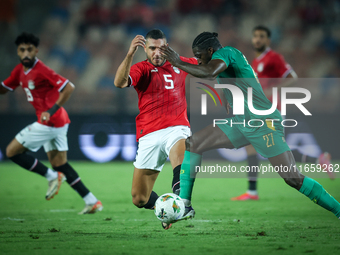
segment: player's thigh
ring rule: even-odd
[[[182,164],[184,158],[185,148],[185,140],[187,139],[179,139],[171,149],[169,155],[170,162],[172,166],[172,168],[174,168],[179,165]]]
[[[139,139],[138,147],[136,157],[134,164],[135,168],[140,169],[150,169],[154,170],[161,171],[168,156],[162,148],[163,147],[162,142],[162,132],[156,131],[146,135]]]
[[[257,153],[254,147],[250,144],[250,145],[245,146],[246,151],[248,156],[257,155]]]
[[[190,136],[191,132],[189,127],[185,126],[173,126],[175,127],[170,127],[164,130],[169,130],[164,137],[164,142],[163,140],[164,147],[163,149],[167,155],[169,155],[170,162],[172,166],[172,168],[174,168],[182,163],[184,157],[185,147],[185,140]]]
[[[64,125],[66,126],[55,128],[51,128],[51,132],[53,135],[53,139],[48,140],[43,146],[46,153],[47,153],[51,151],[68,152],[68,140],[67,138],[68,124]],[[67,155],[64,153],[60,153],[60,155],[58,155],[58,158],[61,159],[61,157]],[[52,157],[56,152],[52,153],[50,153]]]
[[[134,171],[132,183],[132,188],[131,193],[133,198],[137,198],[146,202],[149,198],[153,188],[155,182],[158,176],[159,172],[159,171],[148,169],[143,169],[135,168]]]
[[[222,148],[226,148],[230,149],[235,148],[233,144],[225,132],[224,132],[217,126],[214,127],[212,124],[205,128],[195,133],[190,137],[188,139],[186,145],[186,149],[192,152],[200,154],[206,151],[214,149]]]
[[[18,154],[20,154],[26,151],[28,149],[26,148],[14,138],[8,145],[6,149],[6,156],[9,158],[14,156]]]
[[[304,179],[304,175],[300,172],[296,166],[296,163],[293,155],[291,151],[286,151],[276,156],[268,158],[268,159],[272,165],[278,169],[279,169],[278,174],[284,179],[287,184],[299,190],[301,187]]]
[[[287,151],[291,151],[285,140],[283,132],[279,131],[269,130],[269,131],[266,129],[260,132],[252,132],[244,134],[246,138],[251,144],[259,154],[265,158],[271,158],[279,155]]]
[[[51,162],[52,167],[58,167],[64,165],[67,161],[67,151],[50,150],[52,151],[48,151],[47,154],[50,164]]]
[[[24,147],[31,151],[35,152],[39,150],[45,143],[53,139],[54,138],[54,134],[52,131],[53,128],[43,125],[37,122],[33,122],[35,123],[29,125],[20,131],[15,137],[16,140]]]

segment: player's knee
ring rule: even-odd
[[[186,150],[192,152],[196,152],[196,147],[195,142],[192,136],[191,136],[187,138],[185,142],[186,148]]]
[[[185,141],[186,150],[190,151],[190,149],[191,137],[188,137]]]
[[[10,145],[8,145],[6,149],[6,157],[9,158],[10,158],[18,154],[15,150],[14,151]]]
[[[300,189],[302,185],[303,179],[301,181],[301,178],[284,178],[284,180],[286,183],[287,184],[293,188],[297,189],[298,190]]]
[[[50,161],[50,163],[52,167],[52,168],[56,168],[64,165],[68,162],[67,161],[63,162],[65,161]]]
[[[145,196],[139,195],[141,194],[135,194],[137,195],[132,195],[132,201],[135,206],[139,208],[142,208],[147,202],[148,201]]]
[[[67,162],[67,157],[65,152],[61,152],[53,153],[48,152],[48,156],[50,163],[53,168],[56,168],[65,165]]]

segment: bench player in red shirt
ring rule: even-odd
[[[6,156],[15,163],[28,170],[44,176],[48,181],[49,187],[45,197],[48,200],[52,199],[58,192],[63,181],[66,179],[72,188],[78,192],[85,202],[85,207],[79,214],[93,213],[102,210],[102,203],[87,189],[74,169],[67,163],[67,151],[68,149],[67,136],[68,127],[70,122],[67,112],[62,106],[70,97],[74,89],[74,85],[63,77],[57,74],[38,59],[36,55],[38,52],[39,38],[30,33],[23,33],[16,38],[17,52],[21,63],[16,66],[9,77],[1,83],[0,90],[0,94],[4,94],[9,91],[13,91],[20,86],[25,91],[28,101],[36,109],[37,121],[29,125],[19,132],[6,148]],[[43,146],[49,160],[54,170],[48,168],[37,159],[32,156],[24,153],[29,150],[35,152]]]
[[[263,90],[268,99],[272,102],[272,88],[275,87],[279,88],[285,86],[289,86],[292,82],[288,80],[284,80],[278,84],[277,80],[280,78],[284,79],[287,78],[297,79],[297,75],[289,64],[287,63],[282,55],[274,51],[269,47],[271,32],[266,26],[256,26],[253,30],[252,44],[256,54],[256,58],[252,61],[251,65],[260,80]],[[239,196],[231,198],[233,200],[258,200],[259,198],[257,191],[257,177],[258,173],[256,171],[248,173],[248,182],[249,184],[247,192]],[[300,152],[295,148],[292,152],[296,160],[303,163],[316,163],[330,165],[330,154],[326,152],[321,154],[319,158],[311,157]],[[254,170],[259,164],[256,151],[252,145],[250,145],[245,147],[248,155],[248,164],[250,167],[254,166]],[[281,106],[280,97],[278,97],[278,103],[277,108],[279,111]],[[328,172],[329,176],[333,179],[334,175],[332,172]]]
[[[126,57],[118,68],[115,79],[115,86],[121,88],[132,86],[138,94],[138,105],[140,113],[136,118],[136,128],[138,145],[138,149],[134,166],[135,166],[132,184],[132,200],[135,205],[140,208],[153,209],[156,200],[159,196],[152,190],[159,172],[161,171],[168,156],[173,169],[173,175],[172,188],[173,192],[179,194],[179,176],[185,150],[185,139],[190,136],[189,122],[187,116],[187,105],[185,95],[185,80],[187,73],[173,66],[160,55],[160,46],[168,44],[164,34],[161,30],[155,29],[148,32],[145,38],[141,35],[137,35],[132,41]],[[146,60],[131,66],[135,52],[137,51],[138,46],[144,48],[147,56]],[[196,58],[187,58],[181,57],[182,60],[193,64],[197,64]],[[172,225],[163,224],[163,228],[167,229]]]

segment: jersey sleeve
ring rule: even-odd
[[[198,64],[197,58],[193,57],[192,58],[188,58],[180,56],[180,59],[185,62],[196,65]]]
[[[141,78],[144,74],[144,71],[145,69],[141,63],[138,63],[131,66],[130,71],[129,77],[131,80],[131,85],[129,86],[137,86]]]
[[[232,50],[230,49],[223,48],[215,52],[212,56],[212,60],[215,59],[219,59],[225,62],[225,63],[227,67],[232,63],[233,59],[233,54],[234,54]]]
[[[11,73],[11,75],[5,80],[1,83],[1,85],[10,91],[14,91],[20,84],[19,79],[20,71],[20,67],[18,66],[16,66]]]
[[[58,74],[50,68],[46,66],[45,67],[43,70],[43,74],[46,79],[47,79],[50,85],[57,88],[59,92],[62,91],[69,81],[69,80]]]
[[[285,61],[283,56],[279,54],[278,54],[273,58],[275,70],[276,70],[277,77],[285,78],[292,70],[291,66]]]

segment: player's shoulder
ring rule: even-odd
[[[36,64],[35,67],[37,72],[41,75],[45,76],[45,77],[50,75],[54,75],[57,73],[54,70],[45,64],[44,65],[43,61],[39,60]]]
[[[154,68],[155,67],[146,60],[143,61],[141,61],[136,63],[132,65],[131,69],[132,71],[137,70],[142,71],[140,72],[145,72],[149,70]]]
[[[33,66],[35,67],[33,67],[36,72],[37,73],[41,75],[43,75],[47,73],[49,73],[53,70],[51,69],[47,66],[40,60],[37,60],[36,64]]]
[[[19,73],[22,69],[23,71],[23,67],[21,63],[18,64],[13,68],[12,73],[18,74],[16,73]]]
[[[271,49],[270,49],[268,53],[267,52],[267,56],[271,59],[275,59],[273,60],[280,59],[284,59],[283,55]]]
[[[227,52],[238,52],[239,54],[240,51],[238,49],[231,46],[226,46],[220,49],[221,50]]]
[[[237,50],[237,49],[231,46],[225,46],[220,49],[227,50],[228,51],[229,50],[230,51]]]
[[[150,65],[148,61],[146,60],[138,62],[132,65],[136,67],[143,68],[148,67]]]
[[[39,69],[39,71],[44,71],[44,70],[48,71],[53,69],[50,68],[39,59],[38,61],[37,59],[37,62],[34,67],[37,69]]]
[[[215,54],[212,55],[216,55],[224,56],[222,55],[226,56],[229,55],[242,54],[239,50],[231,46],[226,46],[220,49],[213,53]]]

